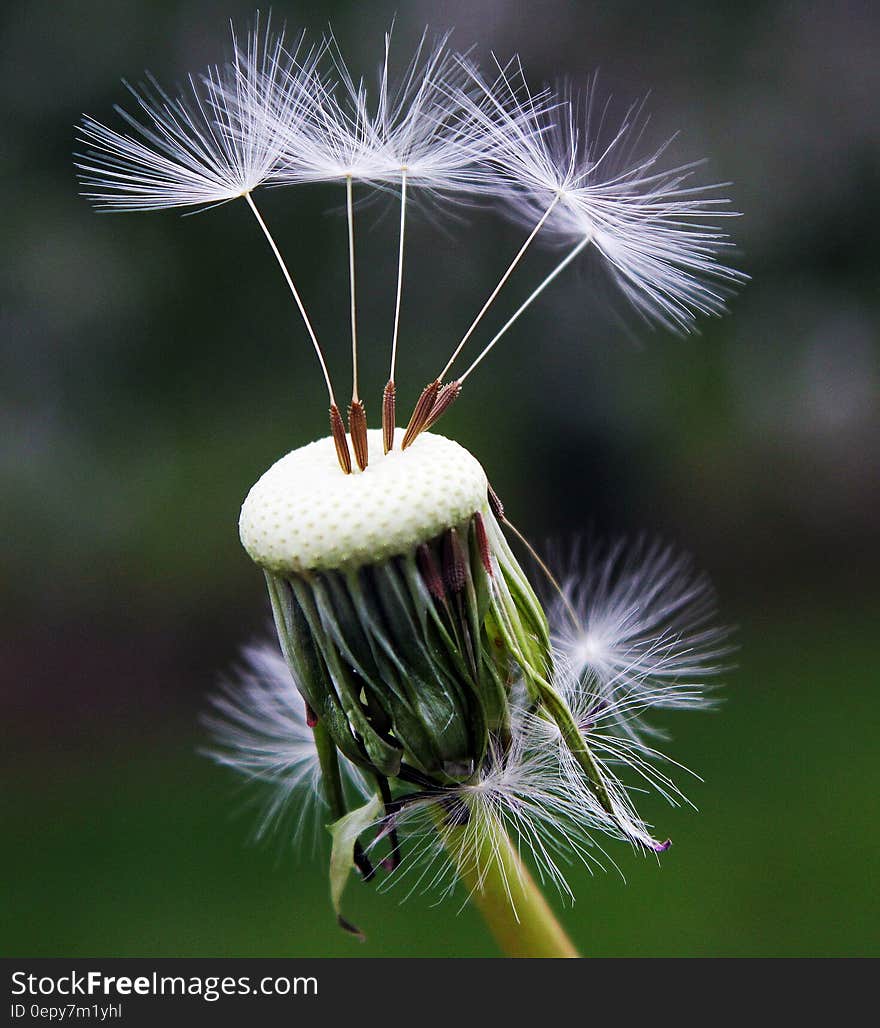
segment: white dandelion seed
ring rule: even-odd
[[[290,818],[293,824],[291,835],[294,841],[315,812],[327,806],[322,790],[322,773],[312,727],[309,723],[306,705],[276,644],[266,643],[245,647],[242,653],[242,663],[235,677],[227,680],[210,700],[213,711],[202,719],[212,735],[215,745],[208,753],[216,762],[229,768],[250,783],[263,787],[263,814],[257,828],[257,838],[264,838]],[[344,785],[356,797],[370,794],[364,779],[357,768],[340,755],[339,763]]]
[[[342,97],[336,96],[336,81],[316,72],[309,76],[308,89],[311,97],[306,117],[293,123],[283,116],[287,108],[297,103],[303,88],[299,75],[292,75],[287,82],[270,82],[267,93],[278,95],[274,105],[282,115],[278,120],[282,155],[271,176],[275,185],[289,185],[322,182],[342,182],[345,189],[348,245],[352,386],[349,420],[354,435],[351,412],[356,409],[365,418],[364,408],[359,393],[354,205],[354,181],[372,183],[387,163],[383,147],[374,121],[367,108],[367,91],[362,82],[355,84],[331,35],[322,46],[322,52],[333,52],[335,68],[343,82]],[[244,96],[241,118],[246,118],[249,98]],[[365,455],[361,456],[356,448],[359,466],[365,467]]]
[[[568,707],[583,739],[589,745],[607,800],[601,801],[579,762],[554,721],[534,713],[527,715],[526,730],[532,739],[532,746],[544,748],[546,760],[554,763],[560,783],[560,790],[580,813],[580,822],[586,831],[605,835],[629,843],[640,852],[663,853],[669,848],[669,841],[656,840],[651,827],[637,812],[631,793],[651,788],[674,806],[687,801],[673,780],[656,766],[666,759],[663,754],[643,746],[637,747],[620,738],[617,728],[619,718],[627,716],[626,704],[616,699],[601,706],[596,697],[583,687],[574,688],[559,675],[556,684]]]
[[[317,357],[333,410],[336,402],[325,358],[301,297],[279,249],[253,199],[252,192],[271,178],[294,134],[302,133],[308,118],[324,94],[317,68],[323,49],[305,49],[303,34],[291,53],[285,48],[283,31],[275,34],[268,19],[264,30],[258,15],[242,46],[232,28],[232,59],[224,66],[214,66],[198,79],[189,76],[189,92],[172,99],[153,78],[137,89],[128,87],[140,110],[138,118],[117,105],[116,110],[132,132],[119,132],[85,115],[77,139],[85,147],[75,161],[85,195],[101,210],[120,212],[153,211],[177,207],[209,208],[240,198],[248,204],[277,261],[300,314]]]
[[[282,157],[272,174],[272,181],[279,185],[355,180],[369,182],[378,171],[382,157],[381,146],[367,104],[367,91],[362,83],[355,85],[339,55],[332,36],[321,43],[322,59],[332,53],[333,70],[315,69],[308,82],[308,91],[311,95],[306,119],[293,124],[283,117],[284,108],[291,103],[295,104],[302,91],[302,83],[298,76],[271,85],[277,92],[276,106],[281,114],[277,123],[281,138]],[[342,71],[341,83],[334,76]]]
[[[463,59],[448,49],[448,33],[432,43],[426,31],[401,76],[392,74],[391,33],[386,34],[384,56],[373,101],[364,79],[354,75],[332,35],[325,46],[333,56],[335,79],[316,80],[315,89],[320,96],[303,125],[295,125],[281,162],[271,177],[279,185],[337,181],[345,184],[349,246],[353,389],[352,404],[360,404],[357,369],[357,331],[354,241],[354,182],[369,188],[391,189],[400,191],[400,213],[397,279],[388,384],[384,398],[392,410],[383,412],[386,430],[386,451],[390,443],[403,283],[407,208],[412,196],[474,196],[482,192],[496,192],[494,171],[488,166],[489,141],[473,111],[480,111],[480,104],[469,97],[470,80]]]
[[[644,715],[655,709],[702,709],[713,705],[712,691],[732,651],[729,629],[716,626],[716,597],[707,576],[696,571],[690,557],[661,542],[640,540],[629,546],[625,540],[592,548],[584,568],[577,568],[561,578],[562,596],[554,597],[548,608],[552,637],[567,696],[584,708],[595,707],[595,715],[607,724],[612,720],[629,740],[637,743],[644,734],[659,734],[646,723]]]
[[[416,195],[470,197],[495,191],[495,174],[489,164],[491,140],[482,130],[481,120],[473,114],[482,107],[470,97],[471,74],[463,58],[447,49],[448,33],[430,47],[425,33],[405,73],[395,84],[390,69],[390,34],[386,36],[385,59],[381,71],[375,122],[387,164],[385,177],[377,180],[400,188],[400,215],[397,281],[389,376],[385,392],[386,403],[393,404],[404,268],[404,249],[408,190],[415,188]],[[393,406],[384,419],[393,423]]]
[[[460,58],[459,63],[468,80],[464,87],[458,87],[456,96],[475,135],[481,137],[481,159],[496,168],[496,174],[488,178],[487,189],[496,197],[506,198],[512,180],[533,175],[546,187],[549,194],[544,211],[534,219],[528,235],[458,343],[438,376],[439,381],[445,378],[499,294],[522,260],[571,183],[572,169],[545,161],[542,166],[528,161],[528,168],[521,161],[522,156],[542,153],[532,138],[546,129],[545,121],[559,106],[557,98],[548,88],[536,94],[529,88],[518,57],[503,66],[498,64],[495,82],[489,83],[473,63]],[[477,365],[478,361],[456,380],[460,385]],[[484,351],[483,356],[495,345],[512,320]]]
[[[391,826],[399,832],[404,855],[402,863],[386,879],[383,888],[405,888],[407,897],[417,892],[436,893],[443,899],[463,880],[471,893],[482,890],[489,867],[505,866],[497,851],[509,837],[519,856],[528,858],[543,885],[550,885],[570,901],[575,900],[566,876],[569,868],[579,863],[591,871],[605,868],[606,863],[621,871],[595,838],[600,834],[631,843],[639,850],[662,854],[670,845],[653,838],[651,827],[639,815],[621,775],[630,771],[674,805],[687,802],[670,777],[654,765],[668,758],[645,747],[635,748],[606,730],[608,719],[623,712],[607,708],[599,714],[585,691],[569,695],[574,715],[594,751],[613,810],[604,809],[554,722],[532,708],[520,687],[515,689],[510,738],[505,746],[493,739],[487,756],[474,780],[449,790],[411,794],[397,804],[393,813],[379,822],[378,846]],[[515,890],[506,882],[508,897]]]
[[[739,214],[727,209],[730,200],[718,195],[724,184],[695,185],[693,178],[702,161],[665,169],[661,162],[671,140],[654,150],[638,153],[647,124],[641,103],[632,105],[617,129],[607,131],[608,104],[597,115],[595,82],[585,98],[566,90],[562,111],[568,112],[529,137],[538,169],[549,163],[565,168],[569,174],[568,184],[541,237],[571,247],[592,245],[632,306],[646,319],[676,331],[691,332],[699,315],[720,315],[733,288],[748,277],[719,260],[732,244],[716,222]],[[546,206],[547,186],[535,172],[521,175],[508,192],[510,213],[529,225]]]
[[[557,677],[557,686],[569,709],[580,734],[589,746],[609,802],[600,802],[581,766],[555,723],[545,718],[534,718],[532,733],[545,740],[546,747],[553,749],[565,790],[573,802],[589,812],[593,829],[618,840],[628,842],[639,852],[663,853],[670,847],[670,841],[655,838],[651,825],[642,818],[635,805],[634,795],[652,791],[672,806],[693,805],[672,776],[676,771],[699,780],[699,776],[638,737],[634,738],[621,732],[621,724],[633,717],[633,705],[626,696],[607,697],[597,690],[593,682],[566,677],[562,670]]]
[[[548,91],[538,94],[529,89],[519,62],[513,62],[491,84],[475,72],[475,78],[490,103],[473,112],[492,140],[493,160],[499,169],[498,187],[503,211],[530,229],[528,237],[443,370],[446,375],[480,320],[535,239],[567,247],[567,253],[524,301],[457,380],[463,382],[553,281],[588,248],[595,252],[630,304],[646,320],[683,333],[695,329],[697,315],[721,315],[733,288],[749,278],[719,260],[733,244],[715,221],[739,215],[726,208],[730,201],[716,194],[722,185],[694,186],[691,179],[702,161],[663,170],[660,163],[669,143],[642,155],[638,153],[647,121],[642,115],[642,104],[633,104],[617,129],[607,132],[608,104],[597,113],[595,81],[584,98],[566,88],[557,96]]]

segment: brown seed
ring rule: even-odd
[[[352,401],[348,408],[349,430],[352,446],[359,469],[363,471],[368,465],[368,448],[367,425],[364,403],[360,399]]]
[[[425,584],[433,598],[441,601],[445,599],[445,590],[441,571],[433,551],[427,544],[421,544],[417,550],[417,560],[420,572]]]
[[[348,445],[348,441],[343,420],[337,405],[333,403],[329,409],[331,430],[340,467],[345,474],[350,474],[352,469],[351,458]]]
[[[484,522],[481,514],[478,511],[474,516],[475,533],[482,564],[487,573],[490,577],[494,577],[491,559],[491,552],[488,538]]]
[[[461,392],[462,388],[462,381],[455,380],[446,384],[440,389],[424,428],[429,429],[440,418],[457,399]]]
[[[444,582],[449,591],[455,594],[461,592],[465,587],[467,580],[467,574],[466,555],[456,528],[450,528],[444,536],[443,553],[443,576]]]
[[[488,487],[488,499],[493,515],[500,521],[505,521],[504,507],[499,497],[490,484]]]
[[[382,415],[382,421],[384,453],[386,454],[393,448],[396,412],[396,388],[393,380],[389,380],[383,392]]]
[[[442,385],[438,378],[427,385],[422,392],[411,417],[402,442],[402,449],[406,449],[424,428],[433,408],[438,393]]]

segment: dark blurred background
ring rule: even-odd
[[[646,802],[646,814],[677,843],[659,865],[611,843],[625,877],[572,873],[578,904],[562,916],[588,954],[763,955],[878,953],[878,571],[880,303],[877,244],[880,131],[880,18],[873,3],[445,2],[278,3],[272,15],[320,34],[330,20],[354,68],[372,76],[394,10],[404,51],[427,24],[485,55],[520,52],[534,80],[600,71],[600,90],[624,104],[651,91],[649,138],[658,143],[680,129],[670,160],[711,157],[703,180],[732,180],[738,265],[753,277],[726,317],[685,340],[619,326],[606,303],[584,301],[591,279],[565,276],[521,322],[475,378],[442,427],[480,457],[515,521],[537,542],[591,532],[660,534],[692,551],[717,582],[724,619],[738,625],[741,651],[720,713],[671,718],[675,757],[704,774],[689,790],[701,813]],[[97,216],[78,194],[72,166],[73,129],[82,111],[104,119],[145,67],[170,84],[225,54],[228,16],[247,23],[251,2],[30,2],[4,6],[0,47],[4,250],[0,324],[0,675],[2,679],[2,952],[8,955],[492,955],[493,947],[473,913],[351,886],[350,911],[370,935],[362,947],[336,931],[327,902],[326,852],[296,857],[289,845],[249,846],[254,817],[229,776],[200,757],[199,711],[219,676],[268,621],[263,579],[237,543],[237,511],[250,484],[283,452],[325,433],[325,400],[311,351],[267,248],[243,203],[184,220],[176,214]],[[464,222],[412,218],[399,380],[406,407],[469,322],[522,233],[486,214],[471,213]],[[263,192],[263,207],[331,353],[338,382],[347,382],[345,226],[336,189]],[[365,391],[375,418],[385,377],[396,253],[395,212],[377,203],[362,212],[358,240]],[[499,324],[550,259],[536,254],[494,315]]]

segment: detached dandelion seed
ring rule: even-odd
[[[746,276],[720,263],[729,243],[716,221],[729,213],[716,193],[690,184],[696,165],[663,170],[663,147],[638,157],[643,124],[639,105],[609,134],[593,87],[584,101],[569,90],[532,90],[517,58],[487,76],[444,37],[423,36],[412,59],[399,65],[388,35],[375,88],[349,68],[332,36],[309,48],[302,37],[291,47],[258,18],[242,44],[233,31],[231,60],[190,81],[187,93],[173,99],[154,82],[132,91],[138,114],[121,111],[125,132],[85,117],[77,163],[85,195],[103,210],[205,209],[243,198],[269,244],[315,351],[329,399],[331,434],[283,455],[250,490],[240,511],[240,542],[265,575],[280,648],[249,647],[238,675],[214,697],[206,722],[214,735],[214,758],[270,793],[260,831],[299,825],[316,805],[331,822],[330,893],[340,926],[357,933],[341,910],[350,872],[406,890],[465,888],[506,953],[525,956],[576,956],[576,951],[544,899],[538,883],[574,899],[565,869],[578,861],[592,868],[614,862],[600,840],[620,840],[642,852],[662,854],[670,843],[638,814],[632,796],[649,787],[675,805],[686,800],[675,779],[686,772],[657,749],[651,711],[705,708],[728,654],[728,634],[715,626],[714,594],[687,559],[659,543],[592,547],[585,560],[554,574],[510,522],[475,455],[432,429],[461,394],[462,386],[533,302],[587,249],[596,253],[636,311],[655,324],[688,332],[700,316],[722,313],[727,296]],[[411,333],[405,302],[407,227],[419,196],[438,204],[479,201],[524,225],[524,234],[484,301],[479,295],[438,376],[423,387],[406,426],[397,425],[397,370]],[[346,430],[318,338],[297,287],[253,195],[262,185],[298,186],[333,181],[345,192],[347,309],[352,385]],[[378,190],[399,195],[393,282],[387,284],[388,346],[377,354],[359,344],[359,304],[375,291],[373,268],[357,269],[356,197]],[[497,298],[525,276],[535,245],[561,243],[563,256],[491,338],[483,328]],[[390,370],[381,403],[381,428],[371,427],[360,383],[361,364],[376,359]],[[543,604],[507,541],[508,532],[535,555],[550,598]]]

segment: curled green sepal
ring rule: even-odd
[[[369,802],[343,816],[333,823],[327,826],[332,838],[332,843],[329,869],[331,898],[340,927],[362,940],[366,937],[357,927],[343,917],[341,910],[342,895],[354,865],[355,846],[361,834],[379,819],[384,810],[381,797],[375,795]]]

